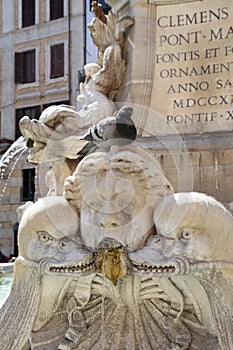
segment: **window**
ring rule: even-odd
[[[54,38],[47,41],[45,45],[45,81],[46,85],[55,83],[60,82],[67,82],[68,80],[69,55],[68,40],[65,38],[58,40]]]
[[[33,168],[29,169],[23,169],[23,180],[22,197],[22,201],[34,200],[35,188],[35,169]]]
[[[62,43],[60,44],[54,45],[50,47],[50,79],[56,78],[64,76],[64,43]]]
[[[64,17],[64,0],[50,0],[50,20],[53,20]]]
[[[27,116],[31,118],[29,119],[39,119],[41,112],[41,108],[38,104],[38,106],[34,106],[22,108],[16,109],[15,126],[15,139],[17,139],[21,136],[22,136],[20,131],[19,128],[19,122],[22,117],[26,115]]]
[[[28,26],[35,25],[35,0],[22,0],[22,27],[26,27]]]
[[[15,83],[19,83],[23,84],[28,83],[35,82],[36,78],[36,69],[35,63],[36,59],[35,58],[36,54],[36,50],[35,49],[23,52],[16,52],[15,55]]]
[[[42,110],[43,110],[51,106],[56,105],[70,105],[70,102],[67,100],[63,101],[60,101],[52,102],[45,104],[42,105]]]

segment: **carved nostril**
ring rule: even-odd
[[[66,243],[63,241],[61,241],[59,245],[62,249],[63,248],[66,246]]]
[[[100,226],[104,228],[115,228],[119,226],[116,222],[106,221],[102,221],[101,223],[100,221]]]
[[[173,254],[171,249],[169,248],[165,248],[163,251],[164,256],[169,257],[171,257]]]
[[[119,227],[119,225],[115,216],[107,215],[105,216],[103,216],[100,220],[100,226],[104,228],[114,228]]]

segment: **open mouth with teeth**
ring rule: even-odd
[[[100,244],[98,248],[93,255],[89,255],[84,258],[78,262],[62,263],[57,263],[53,260],[47,260],[41,261],[40,266],[42,272],[48,275],[54,274],[57,275],[71,276],[80,275],[85,275],[96,272],[103,275],[113,282],[114,285],[116,285],[119,278],[124,277],[127,273],[127,258],[124,250],[120,244],[116,241],[112,239],[104,239]]]
[[[95,261],[93,258],[91,261],[83,263],[71,264],[66,264],[68,265],[62,264],[63,265],[56,264],[52,264],[50,263],[45,265],[44,270],[45,274],[74,275],[82,275],[91,273],[95,271],[96,269],[95,265]]]
[[[182,256],[175,256],[170,260],[146,261],[144,261],[140,259],[131,259],[130,262],[132,267],[132,271],[136,273],[143,274],[142,273],[154,275],[180,275],[189,274],[190,272],[198,269],[195,265],[190,262],[190,260]]]
[[[104,264],[104,269],[100,263],[100,257],[98,254],[89,261],[75,264],[64,264],[46,263],[43,269],[46,274],[72,275],[84,275],[96,272],[102,273],[111,280],[108,276],[108,269],[111,276],[113,272],[113,266],[116,270],[116,264],[118,267],[117,271],[121,268],[122,262],[115,259],[113,264],[108,261],[113,256],[108,251],[105,255]],[[138,274],[163,275],[178,275],[181,271],[181,267],[178,261],[169,262],[159,262],[155,264],[151,262],[137,262],[130,260],[129,263],[129,267],[132,272]],[[114,259],[116,254],[114,250]],[[121,276],[123,277],[126,273]],[[110,269],[109,271],[108,266]]]
[[[161,264],[155,265],[147,263],[143,264],[136,264],[132,262],[131,263],[132,271],[137,273],[156,274],[160,275],[163,274],[175,274],[177,271],[177,266],[174,264]]]

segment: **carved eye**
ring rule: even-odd
[[[131,202],[129,206],[131,211],[134,211],[136,209],[136,205],[133,201],[132,204]]]
[[[119,203],[119,208],[122,210],[128,207],[129,205],[129,201],[127,200],[120,200]]]
[[[184,229],[181,233],[181,238],[186,239],[184,240],[188,240],[192,238],[192,232],[190,230],[186,229]]]
[[[90,208],[93,210],[99,210],[101,206],[101,203],[98,201],[91,201],[89,204]]]
[[[45,231],[41,231],[39,232],[38,233],[38,240],[41,242],[46,242],[51,241],[53,240],[51,236]]]

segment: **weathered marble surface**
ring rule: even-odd
[[[149,231],[153,225],[152,218],[152,209],[155,205],[165,194],[173,192],[172,186],[164,176],[163,172],[160,165],[154,157],[141,149],[134,146],[126,147],[112,147],[111,151],[106,153],[97,152],[86,157],[80,162],[73,176],[67,178],[64,187],[64,194],[66,199],[80,210],[81,223],[81,234],[85,245],[95,250],[102,240],[106,237],[114,238],[129,249],[134,249],[144,242],[148,235]]]
[[[19,226],[19,256],[15,262],[12,288],[9,296],[0,311],[0,342],[2,350],[97,350],[101,349],[160,350],[228,350],[233,348],[232,291],[233,266],[232,261],[233,237],[233,217],[221,203],[203,193],[187,192],[175,193],[158,160],[148,149],[144,150],[141,143],[130,141],[131,145],[113,146],[87,155],[82,159],[77,156],[77,143],[85,128],[112,114],[116,106],[111,99],[116,96],[122,82],[125,65],[121,55],[125,35],[134,22],[130,16],[120,21],[111,12],[107,18],[96,10],[97,16],[91,25],[92,35],[99,50],[98,62],[85,68],[87,76],[80,98],[86,104],[78,113],[68,106],[50,107],[43,112],[39,121],[24,118],[20,124],[25,139],[34,141],[30,161],[37,163],[49,161],[52,166],[49,195],[25,206]],[[150,8],[159,2],[150,1]],[[106,108],[101,108],[106,101]]]
[[[112,116],[116,113],[118,109],[113,100],[119,90],[124,78],[127,65],[123,57],[123,52],[126,39],[130,29],[134,24],[134,20],[131,16],[126,16],[120,19],[110,11],[106,17],[100,7],[99,11],[96,11],[96,16],[89,25],[90,32],[94,44],[98,49],[98,59],[96,63],[87,64],[84,68],[86,76],[85,82],[80,84],[80,93],[77,98],[83,105],[81,109],[77,111],[71,106],[62,105],[58,106],[51,106],[45,109],[38,120],[25,116],[20,121],[19,126],[21,132],[31,149],[31,153],[28,158],[29,161],[36,164],[47,162],[51,164],[51,169],[47,177],[47,182],[49,190],[48,195],[62,195],[62,186],[65,178],[73,173],[78,162],[79,156],[77,153],[77,137],[83,135],[88,131],[88,129],[106,117]]]
[[[211,197],[198,193],[172,193],[172,187],[166,179],[158,162],[146,152],[133,146],[114,147],[110,152],[89,154],[80,162],[73,176],[66,179],[64,196],[48,196],[28,206],[21,220],[19,230],[19,256],[16,261],[13,286],[9,297],[1,310],[1,345],[3,350],[20,348],[30,339],[32,349],[96,349],[127,349],[130,343],[130,349],[221,349],[226,350],[232,348],[232,304],[231,300],[232,272],[233,217],[221,204]]]
[[[119,1],[109,0],[109,4],[112,5],[114,11],[121,13],[127,9],[129,14],[132,14],[135,20],[135,25],[131,34],[130,49],[127,54],[127,58],[132,62],[129,68],[125,84],[121,88],[119,94],[119,101],[127,101],[145,108],[144,112],[139,121],[140,126],[144,135],[148,135],[152,129],[160,135],[172,134],[176,131],[182,134],[223,131],[223,132],[232,130],[232,95],[233,91],[232,72],[232,32],[233,4],[231,0],[222,0],[220,5],[218,0],[189,1],[185,0],[123,0]]]

